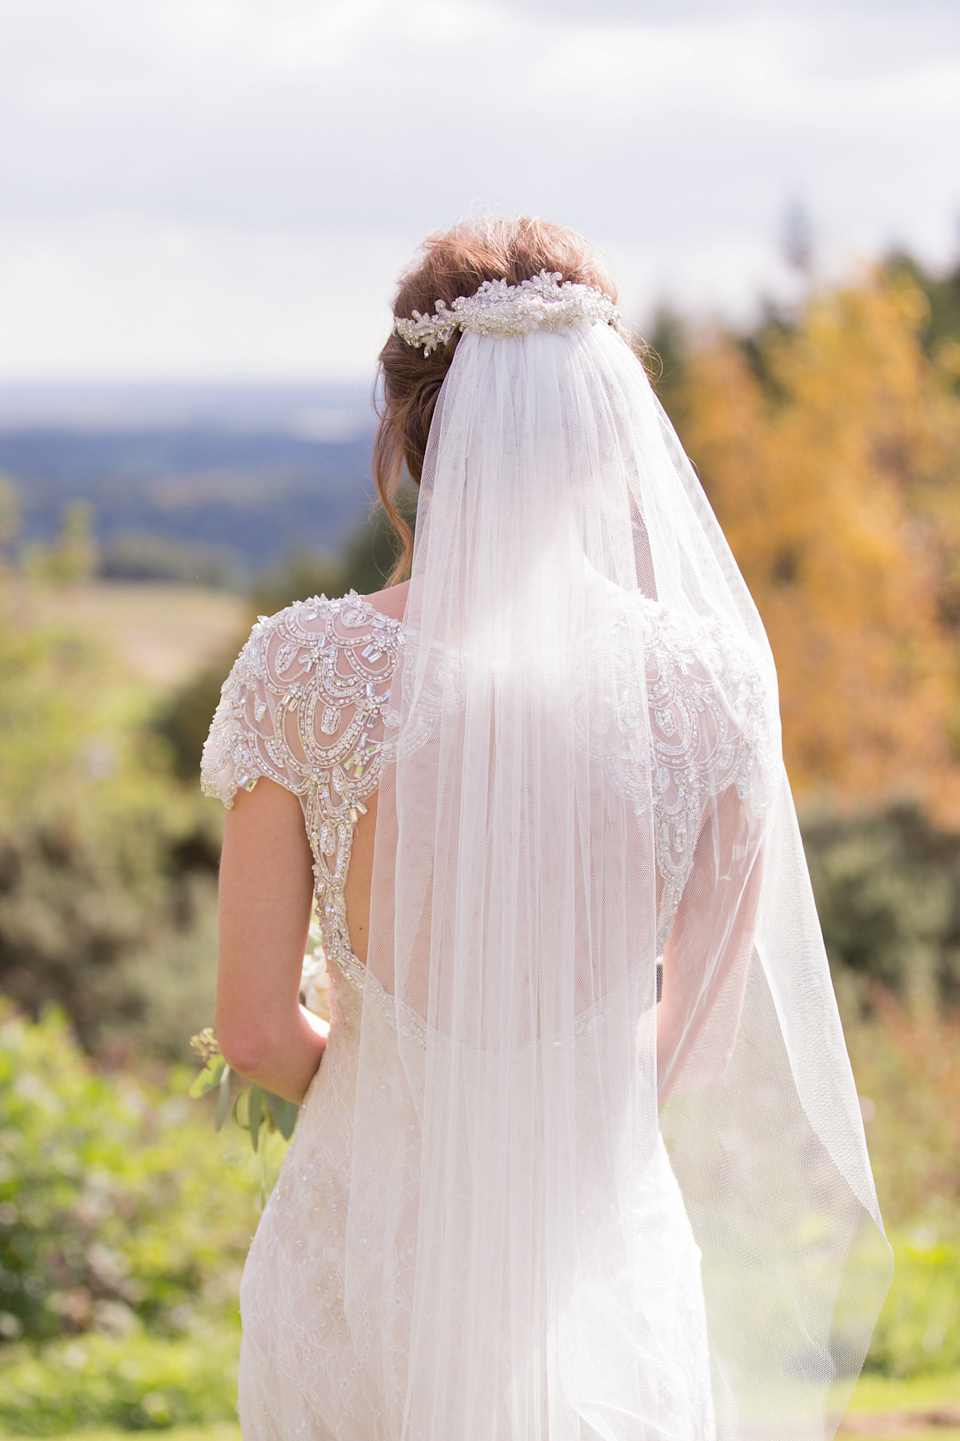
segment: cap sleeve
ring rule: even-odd
[[[204,748],[201,765],[201,788],[206,795],[219,799],[230,809],[238,789],[252,790],[260,776],[268,777],[301,797],[307,788],[307,760],[296,721],[298,707],[315,672],[316,648],[290,636],[289,610],[269,618],[260,616],[225,682]]]

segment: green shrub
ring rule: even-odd
[[[867,1361],[867,1369],[898,1377],[955,1371],[960,1367],[960,1243],[940,1238],[934,1226],[919,1224],[905,1232],[894,1232],[895,1273],[892,1288],[879,1317]]]
[[[960,997],[960,835],[940,829],[916,805],[895,804],[879,810],[850,815],[835,813],[808,814],[802,821],[803,839],[828,953],[835,971],[882,983],[917,1011],[956,1003]]]
[[[889,993],[876,986],[871,992],[872,1016],[845,1015],[845,1033],[866,1123],[866,1134],[883,1216],[888,1226],[901,1234],[918,1224],[935,1226],[939,1235],[960,1237],[960,1016],[911,1018]]]
[[[257,1217],[258,1177],[236,1144],[213,1141],[206,1116],[194,1117],[192,1102],[121,1075],[97,1073],[79,1052],[62,1018],[50,1013],[35,1025],[18,1018],[7,1008],[0,1010],[0,1338],[41,1340],[65,1332],[99,1331],[119,1336],[141,1324],[172,1335],[211,1315],[235,1315],[239,1272]]]
[[[197,1328],[189,1338],[165,1340],[143,1335],[132,1336],[121,1342],[97,1335],[47,1344],[34,1354],[25,1347],[12,1348],[0,1363],[0,1429],[17,1436],[49,1436],[93,1426],[109,1426],[132,1430],[162,1429],[175,1425],[222,1422],[235,1418],[238,1335],[235,1328]]]
[[[103,549],[98,566],[99,574],[104,578],[140,581],[164,581],[228,589],[236,580],[236,561],[229,549],[188,543],[155,533],[125,530],[115,533]]]
[[[221,690],[239,651],[248,636],[244,633],[237,636],[235,641],[218,661],[203,668],[160,703],[152,719],[152,726],[166,747],[173,773],[180,780],[198,787],[202,751],[214,713],[220,700]]]
[[[0,573],[0,923],[0,989],[34,1018],[51,1001],[65,1008],[86,1050],[98,1053],[149,1049],[155,1055],[186,1059],[186,1038],[212,1011],[215,953],[213,922],[221,816],[199,796],[195,782],[188,794],[172,780],[162,745],[143,730],[143,703],[93,642],[63,624],[37,625],[31,592]]]
[[[91,790],[87,795],[63,796],[56,808],[43,815],[25,814],[16,827],[0,828],[0,988],[34,1018],[49,1002],[64,1007],[86,1050],[124,1060],[131,1051],[172,1059],[186,1059],[187,1036],[212,1014],[216,958],[216,878],[220,816],[198,798],[188,804],[176,794],[108,794]]]
[[[871,1011],[864,1017],[857,1005],[844,1005],[847,1039],[866,1123],[866,1132],[881,1208],[894,1246],[895,1268],[891,1289],[880,1316],[868,1357],[867,1368],[897,1378],[960,1369],[960,1028],[960,1017],[928,1014],[912,1018],[890,993],[875,985],[870,993]]]

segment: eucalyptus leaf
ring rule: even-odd
[[[226,1064],[222,1056],[216,1056],[211,1058],[194,1079],[189,1091],[189,1097],[198,1099],[212,1090],[220,1083]]]
[[[215,1130],[219,1132],[223,1126],[229,1113],[230,1092],[229,1088],[230,1068],[225,1064],[220,1078],[218,1099],[215,1122]]]
[[[268,1090],[264,1090],[263,1099],[280,1133],[285,1140],[289,1140],[295,1127],[299,1109],[296,1104],[277,1095]]]
[[[242,1129],[249,1129],[249,1110],[250,1088],[246,1085],[238,1094],[233,1107],[233,1114],[236,1124]]]
[[[250,1086],[248,1104],[248,1126],[253,1150],[257,1152],[259,1141],[259,1134],[263,1115],[261,1087],[256,1083]]]

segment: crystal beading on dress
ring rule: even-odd
[[[352,592],[342,599],[314,598],[291,606],[271,618],[260,617],[227,679],[203,754],[201,778],[203,791],[231,806],[237,789],[252,789],[261,775],[274,780],[300,797],[313,856],[318,915],[326,960],[335,963],[356,988],[363,990],[364,967],[350,948],[344,893],[356,821],[366,810],[366,800],[379,785],[383,764],[383,719],[402,636],[400,625]]]
[[[693,867],[696,844],[708,805],[733,786],[744,805],[758,815],[767,811],[773,796],[762,780],[770,771],[770,752],[779,735],[755,660],[719,620],[696,620],[639,596],[630,605],[643,611],[647,629],[643,676],[624,668],[618,680],[622,694],[629,699],[632,715],[623,749],[607,758],[611,777],[624,795],[643,798],[651,779],[657,871],[660,888],[658,903],[657,952],[662,956],[685,885]],[[648,711],[652,756],[637,739],[644,733],[641,710]]]
[[[241,1295],[244,1331],[240,1384],[243,1426],[268,1441],[331,1441],[375,1434],[377,1385],[370,1371],[368,1344],[350,1328],[345,1312],[344,1247],[349,1215],[366,1214],[372,1231],[379,1211],[398,1204],[413,1210],[417,1193],[419,1126],[403,1074],[385,1064],[379,1085],[384,1133],[397,1134],[404,1149],[384,1192],[356,1197],[351,1192],[353,1103],[363,1010],[376,1017],[384,1058],[390,1054],[386,1036],[408,1037],[425,1057],[428,1030],[423,1018],[389,994],[350,949],[344,893],[356,821],[381,781],[388,752],[384,732],[390,721],[390,692],[405,639],[402,626],[353,593],[339,601],[316,597],[257,621],[226,682],[203,755],[202,789],[230,807],[238,789],[252,790],[262,776],[281,784],[300,798],[313,857],[324,954],[330,965],[331,1032],[328,1050],[303,1105],[291,1148],[251,1249]],[[656,603],[639,599],[645,611],[654,724],[660,737],[653,802],[659,854],[665,863],[660,931],[668,930],[679,893],[678,875],[689,873],[698,812],[711,797],[710,763],[718,733],[735,735],[740,718],[727,714],[706,683],[717,639],[670,616]],[[682,1322],[678,1345],[689,1353],[691,1375],[706,1375],[703,1323],[696,1281],[696,1262],[676,1197],[676,1315],[664,1316],[664,1325]],[[610,754],[597,757],[629,795],[650,760]],[[609,997],[578,1015],[577,1041],[586,1046],[610,1014]],[[727,777],[744,776],[749,769],[749,748],[726,744]],[[639,677],[624,677],[638,707],[648,703]],[[411,1228],[403,1252],[412,1267],[415,1228]],[[664,1183],[676,1189],[663,1159]],[[372,1330],[376,1313],[363,1311]],[[690,1441],[713,1441],[697,1432]]]
[[[203,754],[202,789],[230,807],[237,789],[251,790],[261,775],[276,781],[300,797],[314,861],[317,907],[324,955],[356,990],[363,991],[368,971],[351,949],[344,896],[355,825],[381,780],[384,762],[383,734],[392,678],[403,641],[402,626],[353,592],[339,601],[319,596],[257,621],[226,682]],[[712,625],[699,626],[639,597],[648,628],[646,678],[624,673],[620,683],[637,708],[648,707],[654,747],[653,810],[661,890],[657,948],[662,952],[691,866],[701,818],[709,801],[730,784],[742,789],[753,768],[769,722],[757,667]],[[605,757],[612,778],[624,794],[642,793],[651,758],[629,748]],[[395,1000],[374,985],[386,1020],[398,1021]],[[422,1021],[413,1014],[399,1018],[409,1034],[422,1038]],[[740,697],[735,710],[730,709],[730,696]]]
[[[450,307],[441,299],[436,300],[436,313],[430,317],[414,310],[413,319],[397,318],[394,330],[412,347],[423,347],[426,356],[450,339],[457,329],[483,336],[515,337],[539,330],[557,332],[579,323],[615,323],[621,318],[612,300],[598,287],[562,281],[561,273],[542,270],[538,276],[511,287],[505,280],[485,281],[473,296],[455,298]]]

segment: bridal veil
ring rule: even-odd
[[[462,310],[411,321],[411,344],[463,330],[433,418],[421,487],[403,648],[387,717],[359,1059],[343,1303],[360,1366],[376,1375],[386,1404],[377,1432],[406,1441],[771,1441],[825,1436],[859,1370],[889,1271],[862,1127],[780,749],[775,671],[761,622],[699,484],[637,358],[612,325],[601,293],[545,273],[520,288],[488,283]],[[381,1090],[398,1084],[402,1135],[383,1135]]]

